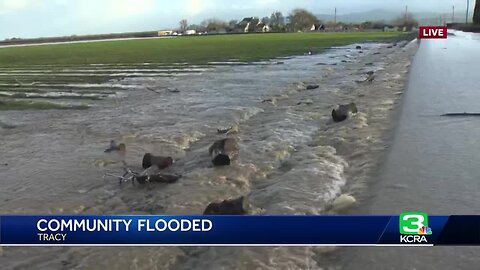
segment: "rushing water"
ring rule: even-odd
[[[323,53],[256,63],[212,63],[202,66],[143,64],[144,68],[104,65],[50,70],[48,66],[20,70],[0,69],[0,76],[40,76],[45,73],[61,76],[87,76],[97,74],[119,77],[102,84],[47,82],[15,85],[21,91],[47,99],[67,89],[70,95],[60,97],[60,102],[71,102],[76,93],[104,95],[97,100],[86,99],[91,107],[85,111],[2,111],[0,121],[15,127],[1,129],[0,212],[7,213],[182,214],[200,214],[209,202],[246,195],[252,206],[252,214],[309,214],[336,213],[350,210],[338,208],[335,201],[341,194],[348,194],[361,201],[368,197],[369,176],[378,165],[388,145],[391,127],[392,112],[401,97],[410,57],[415,51],[415,45],[404,42],[397,44],[361,44],[363,50],[355,50],[355,45],[330,49]],[[325,248],[77,248],[8,248],[3,251],[3,260],[8,267],[72,268],[209,269],[277,269],[318,268],[325,254],[333,251]],[[127,144],[127,165],[138,170],[145,152],[175,157],[176,163],[170,170],[184,176],[177,184],[144,187],[118,183],[114,178],[102,178],[106,172],[120,174],[123,168],[117,156],[102,153],[112,138]],[[212,142],[225,136],[217,134],[217,127],[238,126],[238,133],[229,135],[239,138],[241,149],[239,157],[231,167],[215,169],[211,167],[207,149]],[[357,102],[360,112],[346,122],[337,124],[330,122],[330,112],[335,104]],[[376,71],[376,80],[372,83],[361,83],[367,71]],[[320,84],[318,89],[306,90],[306,84]],[[3,87],[14,86],[7,82]]]

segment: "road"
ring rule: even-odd
[[[396,129],[391,151],[372,188],[373,196],[360,213],[364,214],[397,214],[408,210],[426,212],[430,214],[480,214],[480,143],[480,117],[446,117],[440,115],[448,113],[480,112],[480,35],[455,32],[455,36],[450,36],[445,40],[422,40],[412,65],[408,88],[404,97],[400,119]],[[464,247],[437,247],[433,248],[395,248],[345,249],[348,258],[342,268],[349,269],[476,269],[480,263],[480,248]]]

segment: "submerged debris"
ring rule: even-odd
[[[375,75],[374,71],[369,71],[366,73],[367,77],[363,80],[357,80],[354,82],[358,83],[373,82],[375,79]]]
[[[110,147],[103,151],[106,153],[110,153],[111,152],[117,151],[121,152],[126,151],[126,145],[123,143],[117,145],[117,144],[115,140],[111,140],[110,143]]]
[[[224,200],[220,202],[213,202],[208,205],[204,211],[203,215],[240,215],[247,214],[248,210],[248,204],[243,196],[235,199]]]
[[[480,113],[470,113],[465,112],[461,113],[449,113],[441,115],[442,116],[450,116],[454,117],[459,116],[480,116]]]
[[[146,153],[143,158],[142,162],[142,166],[145,170],[146,169],[152,166],[158,166],[159,169],[165,169],[173,165],[173,161],[172,157],[155,156],[150,153]]]
[[[276,105],[276,99],[274,98],[268,98],[270,99],[266,99],[262,100],[261,104],[262,103],[270,103],[274,105]]]
[[[128,168],[124,168],[125,172],[124,174],[120,176],[108,173],[105,174],[104,177],[108,176],[112,176],[118,178],[120,185],[124,182],[132,182],[132,185],[136,180],[140,184],[156,183],[160,183],[171,184],[177,182],[183,175],[171,174],[163,174],[159,172],[159,167],[155,165],[148,168],[140,173],[132,170]]]
[[[239,125],[233,125],[235,126],[231,126],[224,128],[217,128],[217,133],[220,134],[228,134],[226,135],[230,134],[237,133],[239,129],[238,126]]]
[[[342,194],[333,201],[331,210],[335,212],[341,212],[349,208],[354,204],[356,203],[356,199],[352,196],[348,194]]]
[[[163,88],[167,91],[171,93],[178,93],[181,91],[176,88]],[[146,89],[155,93],[159,94],[163,93],[159,90],[155,89],[151,87],[146,87]]]
[[[347,119],[347,117],[351,114],[355,114],[359,112],[355,103],[351,103],[349,104],[343,105],[339,105],[335,108],[332,111],[332,118],[334,122],[341,122]]]
[[[7,129],[11,129],[16,128],[16,126],[11,124],[0,121],[0,128]]]
[[[209,155],[213,157],[212,162],[214,166],[227,166],[231,164],[231,160],[238,154],[239,148],[238,141],[233,138],[224,138],[226,139],[219,140],[215,142],[210,146],[209,151]]]
[[[297,103],[297,105],[301,105],[303,104],[307,105],[311,105],[315,103],[310,99],[306,99],[308,100],[301,101]]]
[[[319,88],[319,85],[315,84],[310,84],[306,86],[306,90],[311,90]]]

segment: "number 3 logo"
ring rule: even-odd
[[[400,216],[400,233],[403,234],[419,234],[419,230],[423,227],[428,227],[428,214],[419,212],[408,212],[406,213],[402,213]]]

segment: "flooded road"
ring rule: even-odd
[[[423,40],[414,60],[400,120],[391,151],[373,189],[372,198],[359,212],[365,214],[398,214],[405,211],[422,211],[431,214],[479,214],[480,206],[480,165],[478,138],[480,134],[480,117],[446,117],[441,115],[449,113],[474,113],[480,111],[480,93],[478,72],[480,68],[480,34],[455,32],[445,40]],[[456,248],[436,247],[432,248],[377,248],[357,250],[347,265],[346,269],[359,269],[359,265],[369,265],[369,269],[475,269],[480,263],[479,248]],[[345,249],[343,255],[352,253],[352,249]]]
[[[192,66],[181,63],[169,66],[153,63],[140,63],[136,65],[96,65],[81,67],[56,67],[40,66],[20,69],[4,68],[0,71],[1,94],[23,99],[36,99],[65,104],[88,105],[89,110],[1,111],[0,122],[8,124],[9,128],[1,128],[0,161],[0,213],[162,214],[200,214],[210,202],[246,195],[251,205],[251,214],[331,214],[349,211],[349,205],[340,208],[336,200],[344,193],[361,203],[370,197],[371,174],[377,169],[390,144],[394,110],[401,99],[411,59],[416,50],[416,43],[399,42],[394,44],[368,43],[358,50],[355,45],[329,49],[323,53],[254,63],[231,62]],[[95,269],[108,268],[133,269],[316,269],[321,267],[333,248],[153,248],[4,248],[1,260],[5,268],[60,268]],[[138,171],[145,152],[171,156],[177,161],[169,171],[184,175],[177,184],[141,186],[127,184],[119,185],[115,178],[103,178],[105,173],[122,174],[121,157],[102,152],[113,139],[127,144],[126,164]],[[212,169],[207,149],[214,140],[224,138],[216,129],[230,126],[238,127],[238,132],[228,135],[240,139],[240,155],[231,167]],[[335,104],[357,103],[360,113],[342,123],[332,123],[330,113]],[[84,77],[109,77],[108,82],[85,82]],[[369,71],[375,71],[375,82],[364,82]],[[306,90],[308,84],[319,84],[318,89]]]

